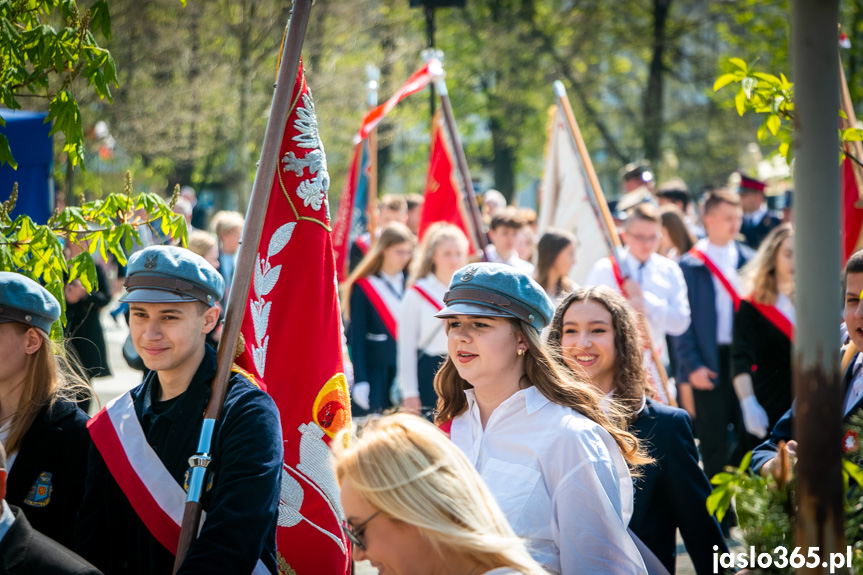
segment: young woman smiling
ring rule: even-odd
[[[680,532],[698,574],[712,573],[714,544],[721,550],[726,548],[719,526],[706,510],[706,500],[711,490],[708,479],[698,465],[698,455],[691,429],[691,420],[684,410],[665,406],[645,396],[651,392],[641,354],[643,347],[634,310],[620,294],[605,286],[578,290],[566,298],[557,309],[551,324],[548,345],[563,352],[556,357],[561,366],[586,375],[603,396],[608,408],[616,408],[625,415],[629,431],[648,446],[648,454],[657,463],[645,467],[641,476],[634,479],[635,492],[634,511],[629,527],[662,563],[670,573],[674,573],[677,528]]]
[[[434,380],[439,399],[437,421],[485,480],[517,535],[526,539],[533,557],[553,573],[645,573],[643,560],[626,528],[632,511],[633,488],[627,463],[636,466],[650,461],[639,450],[636,437],[621,429],[602,411],[599,395],[589,384],[568,373],[541,346],[539,333],[551,318],[553,307],[543,288],[529,276],[504,264],[472,264],[456,272],[445,297],[446,307],[437,316],[447,318],[448,358]]]

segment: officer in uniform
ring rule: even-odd
[[[218,323],[218,309],[213,305],[222,297],[225,285],[222,276],[200,256],[176,246],[151,246],[131,256],[122,300],[130,305],[130,332],[134,345],[150,372],[141,384],[107,406],[89,424],[93,440],[84,502],[79,518],[78,552],[108,574],[171,574],[185,494],[190,456],[195,454],[216,367],[216,352],[205,344],[205,337]],[[255,385],[252,378],[234,369],[220,418],[215,424],[206,484],[200,501],[206,514],[200,533],[188,552],[178,573],[278,573],[275,544],[283,451],[278,411],[272,399]]]

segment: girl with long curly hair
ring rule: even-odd
[[[543,288],[526,274],[506,264],[471,264],[456,272],[444,300],[447,306],[437,316],[447,318],[448,357],[434,380],[439,399],[436,423],[450,433],[453,442],[464,452],[490,488],[517,535],[526,539],[533,557],[552,573],[645,573],[642,557],[627,529],[632,509],[633,489],[629,466],[637,467],[649,462],[634,436],[619,427],[619,419],[603,412],[599,394],[586,380],[568,372],[541,344],[540,331],[551,319],[553,307]]]
[[[706,500],[711,490],[707,477],[700,468],[689,416],[686,412],[654,401],[642,359],[643,346],[635,313],[623,296],[605,286],[576,290],[564,300],[554,314],[547,343],[561,367],[575,374],[583,374],[602,393],[607,408],[617,408],[625,417],[627,430],[647,446],[647,453],[656,463],[644,467],[641,475],[634,478],[635,495],[633,516],[628,526],[662,563],[670,573],[674,573],[677,528],[679,528],[698,574],[712,573],[714,545],[726,548],[719,526],[706,509]]]

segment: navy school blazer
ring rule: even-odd
[[[699,458],[692,431],[691,419],[684,410],[666,406],[648,399],[644,408],[630,425],[628,430],[646,445],[649,456],[655,459],[655,464],[642,467],[642,476],[635,479],[634,511],[629,526],[638,537],[657,557],[671,574],[675,572],[676,530],[679,529],[696,571],[699,575],[713,573],[713,546],[718,545],[719,553],[726,552],[727,548],[717,521],[707,512],[706,500],[711,491],[709,480],[698,464]]]
[[[686,331],[682,335],[672,337],[676,354],[676,377],[678,382],[687,382],[691,372],[703,366],[717,373],[719,372],[719,363],[717,338],[716,293],[711,272],[701,260],[686,252],[681,258],[679,264],[687,285],[692,320]],[[750,248],[735,241],[738,252],[738,270],[755,254]]]

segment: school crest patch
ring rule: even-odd
[[[50,502],[53,490],[52,479],[52,473],[46,472],[42,472],[39,476],[35,483],[31,487],[24,501],[24,504],[35,507],[46,507]]]

